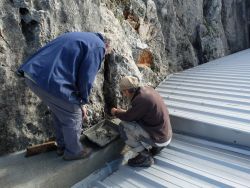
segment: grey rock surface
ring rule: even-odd
[[[166,1],[162,0],[59,0],[1,0],[0,5],[0,80],[1,84],[0,103],[0,155],[23,149],[29,145],[43,142],[54,135],[50,111],[25,85],[24,81],[15,75],[15,71],[28,57],[45,44],[63,33],[71,31],[85,31],[102,32],[110,39],[113,50],[111,54],[107,56],[105,61],[96,78],[88,107],[89,116],[88,127],[108,116],[109,109],[113,106],[126,107],[126,102],[121,97],[118,84],[121,77],[128,74],[138,76],[143,83],[155,86],[171,72],[180,71],[249,47],[249,26],[247,22],[250,18],[250,3],[246,0],[170,0]]]
[[[180,0],[177,1],[171,0],[166,1],[162,0],[155,0],[155,3],[158,8],[158,17],[161,24],[165,42],[165,48],[171,70],[178,71],[207,62],[214,59],[245,49],[249,47],[249,30],[247,20],[250,20],[249,11],[249,6],[250,2],[246,0],[188,0],[190,1]]]

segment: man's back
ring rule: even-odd
[[[158,92],[156,92],[153,88],[149,87],[141,87],[139,91],[134,95],[136,95],[134,99],[132,101],[132,106],[134,102],[135,103],[143,103],[141,104],[145,107],[144,117],[143,115],[142,120],[144,123],[146,127],[147,125],[152,127],[156,126],[161,123],[164,118],[164,116],[168,116],[168,111],[164,102]]]
[[[96,74],[100,67],[100,64],[105,54],[105,45],[102,36],[96,33],[78,32],[70,32],[62,35],[47,44],[26,61],[26,63],[21,66],[20,70],[24,71],[39,87],[55,96],[77,104],[81,99],[85,103],[87,102],[87,98]],[[88,72],[92,72],[94,74],[88,74]]]
[[[157,143],[161,143],[166,141],[170,139],[172,136],[172,130],[169,118],[169,113],[165,104],[162,98],[157,91],[150,87],[142,87],[139,92],[132,101],[132,106],[134,102],[135,103],[140,103],[144,104],[140,107],[143,108],[144,114],[141,119],[138,123],[150,134]]]

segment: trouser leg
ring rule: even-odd
[[[142,141],[142,138],[150,139],[150,137],[148,133],[144,130],[143,130],[139,124],[132,122],[128,122],[122,121],[120,124],[120,130],[122,138],[124,139],[126,144],[131,147],[133,151],[139,153],[143,151],[145,149],[150,149],[151,147],[150,145]]]
[[[65,123],[62,124],[62,129],[64,137],[65,147],[64,155],[69,156],[73,156],[79,154],[83,149],[83,147],[80,141],[81,127],[82,124],[81,117],[78,115],[73,114],[73,116],[71,116],[66,119],[64,118],[65,119]]]
[[[54,113],[52,111],[52,118],[53,124],[55,128],[56,139],[57,145],[59,148],[64,149],[65,147],[64,138],[62,125],[61,123]]]
[[[55,115],[58,119],[60,123],[60,128],[62,132],[63,135],[65,148],[64,153],[65,156],[73,156],[79,154],[83,149],[83,147],[80,141],[80,137],[82,121],[82,113],[80,108],[79,106],[79,110],[76,104],[74,107],[69,107],[66,109],[50,103],[51,104],[48,104],[51,110]],[[68,104],[68,106],[70,106],[73,104]],[[71,110],[73,111],[68,111]]]
[[[82,145],[80,141],[81,124],[82,120],[82,113],[79,105],[70,103],[53,96],[40,88],[33,82],[28,79],[26,79],[26,83],[35,94],[48,106],[57,119],[54,120],[58,120],[56,126],[58,126],[59,127],[58,131],[59,130],[56,134],[57,140],[59,140],[59,143],[62,143],[61,133],[63,135],[65,148],[64,154],[67,155],[71,156],[79,154],[83,149]]]

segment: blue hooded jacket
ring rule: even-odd
[[[69,102],[79,104],[84,104],[88,102],[88,98],[93,82],[98,71],[100,69],[101,63],[105,55],[105,45],[103,37],[99,33],[81,32],[73,32],[64,34],[53,40],[43,47],[32,56],[20,67],[18,71],[27,74],[38,86],[54,96],[58,97]]]

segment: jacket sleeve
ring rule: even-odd
[[[122,112],[118,112],[116,113],[116,117],[117,117],[122,120],[125,121],[138,121],[143,118],[143,117],[147,112],[146,101],[144,101],[140,99],[135,99],[132,103],[132,107],[127,110],[128,111]]]
[[[79,91],[80,97],[80,102],[81,104],[85,104],[88,103],[88,97],[90,93],[95,77],[99,69],[100,69],[101,63],[103,59],[105,54],[105,50],[102,48],[95,48],[90,51],[88,51],[87,55],[83,60],[81,63],[77,77],[77,86]]]

